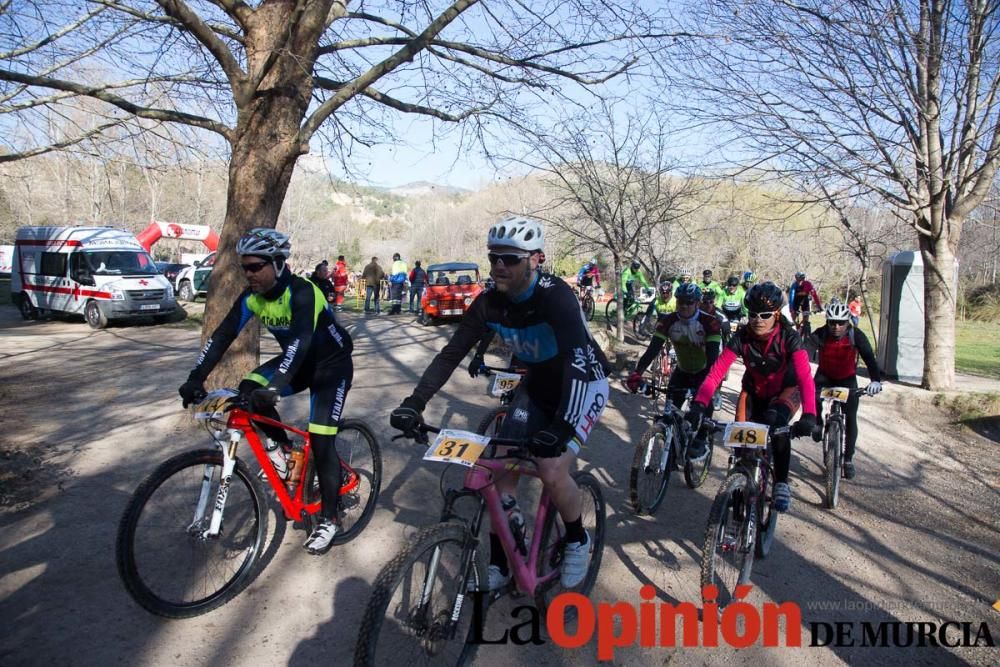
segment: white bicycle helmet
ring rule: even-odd
[[[848,320],[850,316],[850,311],[847,305],[843,304],[838,299],[832,299],[827,305],[825,309],[825,315],[827,320],[844,321]]]
[[[544,250],[544,232],[540,223],[532,218],[520,216],[513,216],[504,219],[492,226],[488,233],[487,248],[501,247],[513,247],[529,252],[540,251]]]
[[[266,257],[272,259],[279,257],[288,258],[290,254],[290,241],[288,235],[271,228],[254,228],[241,237],[236,244],[236,251],[238,255],[243,256],[249,255]]]

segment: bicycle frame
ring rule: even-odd
[[[529,462],[509,459],[481,459],[466,472],[464,490],[448,490],[441,520],[447,521],[453,518],[464,519],[453,513],[452,507],[456,499],[471,496],[478,496],[480,501],[474,516],[468,523],[474,543],[466,546],[473,548],[478,545],[484,507],[489,514],[492,527],[499,537],[508,561],[518,591],[526,595],[534,595],[540,585],[548,584],[560,574],[557,569],[542,577],[536,575],[541,553],[541,538],[536,527],[544,526],[549,511],[550,497],[548,492],[543,486],[534,522],[530,529],[530,543],[525,545],[527,554],[523,556],[519,551],[501,503],[500,494],[495,487],[494,478],[506,474],[523,474],[539,479],[538,471]],[[462,572],[463,579],[469,576],[469,572]],[[472,561],[467,561],[466,566],[470,566]]]
[[[320,511],[322,501],[304,502],[306,470],[312,454],[312,445],[309,433],[281,422],[234,407],[229,411],[226,428],[228,443],[224,442],[221,437],[215,438],[224,456],[220,482],[216,495],[209,528],[203,532],[202,537],[216,537],[221,527],[229,486],[236,463],[236,453],[240,443],[245,438],[249,444],[270,486],[274,492],[288,520],[299,520]],[[292,473],[298,477],[294,497],[288,492],[285,481],[280,478],[254,427],[254,422],[274,426],[301,436],[305,442],[302,468]],[[198,526],[204,517],[211,494],[212,471],[206,467],[201,490],[191,527]],[[356,476],[340,489],[340,495],[351,492],[360,482],[360,478]],[[343,460],[341,464],[348,472],[354,472]]]

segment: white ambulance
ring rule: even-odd
[[[11,276],[11,294],[25,319],[34,319],[45,311],[82,314],[90,326],[96,329],[104,328],[110,320],[152,316],[159,323],[167,321],[177,308],[172,287],[166,277],[160,274],[152,258],[132,234],[126,231],[105,227],[24,227],[17,230]]]

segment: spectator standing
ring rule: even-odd
[[[380,315],[381,309],[381,282],[385,277],[385,272],[379,264],[377,257],[372,257],[371,262],[364,267],[361,278],[365,281],[366,291],[364,312],[367,314],[373,312]],[[374,296],[374,312],[371,307],[371,301]]]
[[[349,282],[349,273],[344,256],[340,255],[334,266],[332,274],[332,281],[334,290],[335,304],[335,311],[340,313],[343,309],[344,296]]]
[[[401,314],[401,305],[403,292],[407,278],[408,266],[401,258],[399,253],[393,255],[393,263],[391,267],[389,279],[390,295],[390,300],[391,306],[389,314],[394,315]]]
[[[330,278],[330,272],[327,260],[324,260],[316,266],[313,273],[309,276],[309,280],[320,289],[327,302],[332,302],[334,299],[334,285]]]
[[[419,311],[421,302],[422,292],[427,283],[428,277],[427,272],[422,268],[420,260],[416,260],[414,266],[409,275],[410,288],[409,297],[409,312],[412,313]],[[414,300],[416,300],[417,308],[414,308]]]
[[[853,327],[858,327],[861,315],[862,315],[862,302],[859,296],[855,295],[853,299],[849,302],[848,306],[850,313],[850,319]]]

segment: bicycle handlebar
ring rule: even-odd
[[[489,446],[494,448],[500,446],[515,448],[500,456],[493,456],[489,458],[512,458],[530,460],[533,456],[528,445],[529,440],[520,438],[490,437]],[[439,434],[442,429],[422,422],[416,428],[414,432],[402,433],[392,437],[393,441],[400,439],[412,439],[419,444],[425,445],[429,444],[428,433]]]
[[[520,369],[513,366],[509,366],[504,368],[489,366],[484,364],[484,365],[480,367],[480,373],[488,377],[496,373],[515,373],[519,375],[523,375],[527,373],[524,369]]]

